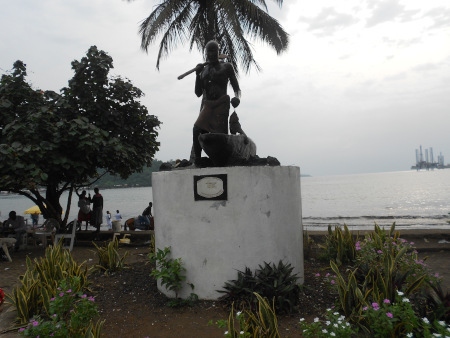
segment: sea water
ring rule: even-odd
[[[301,188],[302,220],[305,229],[326,229],[328,225],[341,225],[345,224],[354,229],[372,229],[375,223],[381,226],[391,226],[394,221],[398,229],[405,228],[450,228],[449,220],[450,204],[450,169],[427,171],[407,171],[333,176],[301,177]],[[151,187],[140,187],[138,188],[122,188],[101,190],[104,200],[104,214],[108,209],[113,216],[119,210],[125,220],[140,215],[150,202],[159,203],[153,199]],[[34,205],[32,201],[20,195],[6,194],[0,194],[0,221],[7,219],[9,211],[14,210],[21,215],[28,208]],[[77,202],[78,198],[74,194],[69,213],[69,220],[75,218],[78,212]],[[65,213],[68,193],[64,193],[60,201]],[[170,210],[171,205],[161,206]],[[42,216],[39,223],[43,223]],[[89,191],[93,196],[93,191]]]
[[[301,177],[303,226],[310,229],[327,227],[329,225],[347,225],[356,229],[364,229],[368,227],[373,227],[375,223],[381,226],[390,226],[394,221],[397,228],[450,228],[448,221],[450,209],[450,170],[420,171],[407,171],[349,175],[314,177]]]

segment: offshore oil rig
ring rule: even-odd
[[[415,150],[416,154],[416,165],[412,166],[411,169],[419,170],[423,169],[427,170],[440,169],[450,168],[450,165],[444,165],[444,157],[441,152],[437,157],[437,161],[435,163],[433,153],[433,148],[425,149],[425,154],[423,154],[422,147],[420,144],[420,148]]]

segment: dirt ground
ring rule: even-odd
[[[90,287],[96,299],[102,319],[106,319],[102,335],[104,337],[145,337],[160,338],[175,337],[200,338],[223,337],[224,330],[208,323],[227,318],[229,313],[219,301],[200,301],[195,306],[174,309],[167,306],[167,298],[157,290],[156,281],[150,277],[150,267],[147,256],[149,248],[143,245],[121,246],[120,251],[129,253],[126,261],[128,268],[109,276],[94,272],[89,279],[93,282]],[[313,275],[327,265],[315,259],[305,259],[305,281],[300,313],[290,316],[286,315],[278,317],[281,337],[301,337],[301,331],[298,324],[300,317],[313,318],[324,313],[325,309],[332,306],[335,296],[330,294],[329,288],[313,279]],[[446,233],[427,235],[422,233],[401,236],[414,243],[422,259],[428,256],[427,263],[431,271],[439,273],[443,277],[443,290],[450,293],[450,232]],[[45,253],[42,247],[32,247],[27,250],[12,253],[13,262],[0,261],[0,287],[9,293],[16,284],[20,275],[24,273],[26,267],[25,260],[27,256],[33,259],[41,256]],[[9,331],[14,319],[14,314],[11,307],[3,306],[0,315],[0,338],[17,337],[16,331]],[[73,255],[76,260],[92,266],[98,262],[93,246],[74,246]]]

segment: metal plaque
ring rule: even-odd
[[[194,176],[194,194],[195,200],[227,200],[227,174],[219,174],[217,175],[204,175]]]

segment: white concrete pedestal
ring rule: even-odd
[[[303,258],[303,235],[301,217],[300,167],[285,166],[256,166],[252,167],[229,167],[179,170],[153,173],[152,184],[155,224],[155,239],[157,248],[171,247],[171,258],[182,258],[186,272],[186,282],[191,283],[196,287],[193,291],[186,285],[178,296],[186,299],[192,291],[201,299],[217,299],[222,295],[215,290],[221,290],[225,282],[238,278],[236,269],[243,271],[247,266],[253,271],[265,262],[277,264],[281,260],[292,265],[299,278],[300,284],[304,281]],[[175,295],[159,285],[159,290],[170,297]],[[225,193],[217,197],[221,192],[221,184]]]

